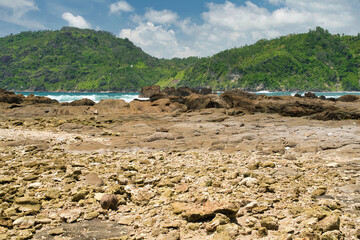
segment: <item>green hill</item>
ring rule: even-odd
[[[136,91],[145,85],[151,85],[162,79],[168,79],[186,66],[186,60],[160,60],[145,53],[127,39],[120,39],[107,32],[65,27],[58,31],[25,32],[0,39],[0,88],[19,90],[48,91],[72,90],[81,91]]]
[[[305,90],[318,91],[341,90],[360,90],[359,82],[360,78],[360,34],[357,36],[348,36],[332,35],[327,31],[319,27],[305,34],[290,35],[271,40],[261,40],[252,45],[228,50],[219,53],[211,57],[201,59],[190,68],[186,69],[181,80],[178,84],[182,86],[196,87],[201,86],[210,86],[215,89],[222,90],[233,88],[242,88],[246,90],[270,90],[274,91],[285,90]]]
[[[65,27],[58,31],[49,31],[27,32],[0,38],[0,88],[13,90],[50,91],[137,91],[143,86],[157,84],[163,87],[172,86],[204,87],[209,86],[216,90],[222,90],[234,88],[241,88],[247,90],[291,90],[325,91],[332,90],[360,90],[360,36],[348,36],[332,35],[327,31],[319,27],[304,34],[297,34],[285,36],[270,40],[261,40],[252,45],[232,49],[221,52],[211,57],[202,58],[192,57],[184,59],[177,58],[169,60],[155,58],[145,53],[127,39],[121,39],[107,32]]]

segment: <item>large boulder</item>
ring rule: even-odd
[[[139,98],[151,98],[153,95],[158,94],[162,91],[160,91],[160,86],[156,85],[151,85],[153,86],[146,86],[141,89],[139,96]]]
[[[13,92],[5,90],[0,88],[0,102],[2,102],[12,104],[18,104],[22,102],[23,102],[24,96],[20,94],[18,94],[18,95]]]
[[[162,91],[165,93],[170,96],[176,96],[183,97],[190,96],[192,94],[197,93],[197,91],[188,87],[180,87],[176,89],[173,87],[169,88],[166,88]]]
[[[52,99],[48,97],[40,96],[36,96],[32,93],[25,98],[24,99],[25,102],[33,104],[42,103],[50,104],[54,103],[58,103],[58,101],[54,99]]]
[[[360,96],[354,95],[345,95],[343,96],[342,96],[336,99],[337,101],[346,102],[354,102],[360,99]]]
[[[94,108],[98,111],[98,115],[99,114],[118,113],[120,111],[124,111],[129,110],[130,106],[129,103],[128,103],[121,99],[103,99],[98,103],[94,105]]]
[[[188,108],[193,110],[196,109],[216,108],[226,108],[227,104],[217,95],[205,95],[193,94],[189,96],[184,98],[185,102],[185,104]]]
[[[91,106],[95,105],[95,102],[89,99],[85,98],[84,98],[80,100],[76,100],[74,101],[69,103],[68,105],[71,106]]]

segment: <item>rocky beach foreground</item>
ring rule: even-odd
[[[335,99],[318,98],[309,92],[305,97],[270,97],[251,94],[235,90],[216,95],[204,90],[170,89],[163,91],[154,86],[143,90],[142,96],[151,100],[127,103],[121,100],[102,100],[98,104],[86,99],[63,104],[44,97],[16,95],[3,89],[0,93],[0,239],[162,239],[166,240],[189,239],[295,239],[360,239],[360,98],[350,95]]]

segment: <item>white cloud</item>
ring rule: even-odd
[[[91,24],[88,23],[82,16],[78,15],[79,16],[74,16],[72,13],[66,12],[62,14],[62,18],[68,22],[69,26],[73,27],[82,28],[91,28]]]
[[[137,45],[141,47],[144,51],[153,55],[157,57],[171,58],[176,56],[179,57],[185,57],[191,55],[196,55],[196,52],[192,51],[188,46],[180,46],[176,38],[175,31],[171,29],[169,30],[165,29],[161,26],[157,26],[150,22],[141,23],[134,29],[124,29],[120,32],[119,37],[124,38],[128,38]]]
[[[145,19],[156,24],[172,24],[177,22],[178,17],[177,13],[175,13],[169,10],[155,11],[157,10],[149,9],[145,14]]]
[[[125,1],[119,1],[119,2],[111,4],[109,7],[110,9],[110,14],[121,14],[121,12],[133,12],[134,10],[134,9],[130,4]]]
[[[45,27],[44,26],[36,21],[30,19],[26,19],[25,15],[30,11],[39,10],[33,0],[0,0],[0,20],[18,25],[29,28],[36,28],[40,29]]]
[[[291,33],[298,33],[305,32],[318,26],[328,29],[332,33],[356,34],[360,32],[360,16],[358,12],[360,8],[360,1],[354,0],[268,0],[268,2],[277,6],[275,10],[270,10],[248,1],[241,5],[237,5],[228,0],[224,4],[207,3],[207,11],[202,13],[202,23],[195,24],[191,19],[181,19],[176,13],[169,10],[157,11],[149,8],[143,16],[132,17],[137,26],[133,29],[125,29],[121,31],[120,36],[127,37],[141,47],[147,52],[161,57],[186,56],[197,54],[201,56],[209,56],[222,50],[254,43],[261,38],[273,38]]]

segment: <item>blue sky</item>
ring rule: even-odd
[[[238,0],[142,0],[5,0],[0,0],[0,37],[30,30],[57,30],[64,26],[70,26],[109,31],[122,38],[127,37],[146,52],[154,56],[164,58],[195,56],[209,56],[222,50],[253,43],[262,38],[272,38],[293,33],[302,33],[319,26],[327,29],[332,33],[349,34],[354,35],[360,33],[360,0],[254,0],[248,1]]]

